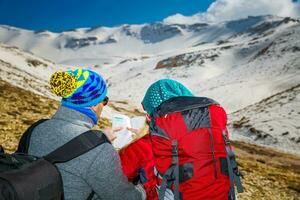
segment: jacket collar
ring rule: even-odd
[[[215,100],[205,97],[184,96],[183,96],[179,96],[181,97],[175,97],[168,100],[162,103],[161,105],[154,109],[155,110],[151,113],[152,117],[162,116],[169,113],[180,112],[197,108],[202,107],[206,107],[213,104],[220,104],[215,101]]]
[[[90,129],[94,126],[92,121],[89,117],[84,114],[70,108],[62,106],[60,106],[52,117],[52,119],[62,120],[67,122],[72,123],[77,125],[86,127]]]

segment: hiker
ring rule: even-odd
[[[149,156],[154,156],[154,168],[156,179],[158,196],[159,200],[173,199],[177,200],[181,199],[186,200],[204,200],[208,199],[221,200],[236,200],[234,186],[235,184],[239,193],[243,191],[240,181],[236,162],[228,138],[228,132],[226,127],[227,119],[225,111],[218,103],[211,99],[204,97],[195,97],[190,90],[177,81],[169,79],[162,79],[152,84],[148,89],[142,101],[142,106],[147,113],[146,117],[149,121],[152,152]]]
[[[102,109],[107,103],[107,87],[105,82],[100,75],[92,71],[84,69],[77,69],[73,71],[57,72],[52,75],[50,81],[51,88],[53,93],[62,97],[60,106],[52,118],[40,124],[34,128],[31,136],[29,148],[29,154],[37,156],[43,156],[63,145],[80,134],[89,130],[96,124],[101,115]],[[126,177],[123,175],[118,154],[110,143],[104,143],[80,156],[65,163],[59,163],[57,166],[62,176],[65,199],[76,200],[84,200],[88,198],[93,191],[94,193],[94,199],[126,199],[130,200],[141,199],[145,199],[145,192],[140,184],[136,186],[127,181]],[[115,130],[107,129],[106,133],[110,140]]]
[[[158,196],[157,197],[156,184],[156,180],[154,172],[154,158],[153,156],[150,136],[151,135],[147,134],[141,138],[124,148],[120,150],[119,154],[121,161],[122,168],[124,173],[128,179],[128,181],[136,183],[138,182],[142,184],[146,192],[147,200],[157,200]],[[131,131],[136,134],[140,134],[140,130],[135,129],[131,128],[127,128]]]

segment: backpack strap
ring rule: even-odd
[[[230,142],[229,138],[227,136],[225,131],[223,129],[222,134],[224,139],[225,147],[227,155],[226,157],[227,161],[229,175],[230,181],[230,187],[229,196],[231,200],[236,200],[235,193],[235,188],[234,188],[236,185],[237,191],[238,193],[242,193],[244,191],[243,188],[242,183],[241,185],[240,175],[235,157],[235,156],[232,150],[229,148]]]
[[[53,151],[44,157],[45,160],[54,164],[57,163],[63,163],[71,160],[81,155],[102,144],[106,142],[110,143],[109,141],[103,132],[95,130],[89,130],[74,138],[73,139],[62,146]],[[95,194],[93,190],[87,198],[87,200],[92,200]]]
[[[176,200],[180,200],[179,185],[179,160],[178,155],[179,157],[178,150],[178,145],[177,140],[173,140],[172,143],[172,161],[175,166],[174,171],[174,179],[175,177],[174,184],[174,191],[173,189],[174,195],[174,199]]]
[[[174,200],[180,200],[181,198],[181,196],[179,190],[179,170],[178,151],[178,144],[176,140],[173,140],[172,143],[172,162],[171,166],[170,166],[162,177],[162,183],[159,189],[158,198],[160,200],[164,200],[165,198],[166,189],[169,187],[171,187],[172,182],[174,186],[173,192],[174,198]]]
[[[27,154],[28,152],[30,141],[31,136],[33,131],[35,127],[44,122],[48,120],[49,119],[42,119],[38,121],[31,125],[25,132],[22,136],[19,143],[18,147],[16,151],[16,153],[22,153]]]
[[[5,152],[3,147],[2,146],[1,144],[0,146],[0,153],[3,153],[4,155]]]
[[[159,188],[158,195],[158,199],[160,200],[164,200],[165,198],[165,194],[168,187],[171,187],[171,185],[174,179],[173,177],[173,173],[174,171],[175,165],[171,165],[167,170],[163,176],[162,177],[162,183]]]
[[[96,192],[92,191],[89,196],[88,196],[86,200],[92,200],[95,194],[95,193]]]
[[[100,131],[94,130],[90,130],[72,139],[72,140],[45,156],[44,155],[44,159],[53,164],[66,162],[75,158],[102,144],[106,142],[110,143],[106,136]],[[21,137],[16,153],[22,153],[27,154],[28,152],[30,141],[31,136],[34,129],[36,127],[40,124],[48,120],[49,119],[41,119],[30,126]],[[96,192],[92,191],[86,200],[92,200]]]
[[[71,160],[77,157],[106,142],[110,143],[106,136],[100,131],[96,130],[89,130],[74,138],[62,146],[53,151],[44,157],[44,159],[54,164],[57,163],[63,163]]]

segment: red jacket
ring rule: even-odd
[[[124,174],[125,174],[130,182],[133,182],[139,178],[143,185],[147,195],[147,200],[158,200],[156,189],[156,181],[154,173],[154,161],[151,143],[149,134],[136,141],[120,151],[119,153]]]

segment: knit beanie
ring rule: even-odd
[[[84,69],[78,69],[71,71],[58,71],[51,75],[50,81],[51,91],[55,94],[62,97],[62,105],[70,106],[75,107],[87,107],[94,106],[98,104],[103,101],[106,96],[107,92],[107,87],[105,82],[103,78],[97,73],[90,70]]]
[[[151,114],[153,110],[165,101],[174,97],[185,96],[193,96],[193,95],[190,90],[180,83],[174,80],[170,79],[162,79],[152,84],[148,89],[146,93],[142,102],[142,104],[145,110],[148,114]]]

